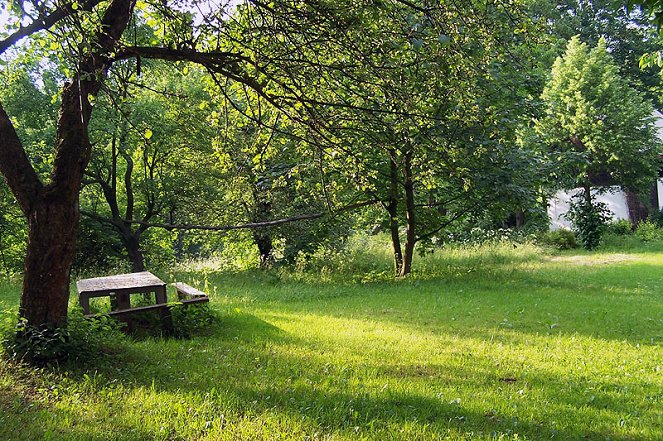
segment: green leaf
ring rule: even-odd
[[[147,141],[148,140],[152,137],[153,133],[152,130],[148,129],[146,129],[144,133],[144,137]]]

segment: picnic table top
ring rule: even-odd
[[[76,282],[78,293],[89,292],[103,292],[117,290],[137,288],[146,288],[166,285],[165,283],[153,274],[147,271],[142,272],[101,277],[80,280]]]

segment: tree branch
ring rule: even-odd
[[[111,63],[109,56],[130,20],[136,0],[113,0],[104,12],[101,22],[101,27],[94,37],[95,44],[93,51],[82,56],[79,71],[71,83],[65,83],[62,94],[62,101],[58,117],[56,139],[56,154],[48,190],[55,194],[74,194],[79,191],[80,178],[89,160],[92,147],[89,140],[88,126],[92,111],[90,96],[97,96]]]
[[[165,47],[133,46],[128,47],[118,48],[113,60],[122,60],[132,58],[140,58],[155,59],[169,61],[189,61],[210,68],[215,71],[221,68],[227,68],[240,61],[247,62],[252,61],[247,57],[235,52],[223,51],[201,52],[190,49],[177,49]]]
[[[337,215],[343,212],[350,211],[377,203],[380,200],[370,200],[346,206],[336,211],[335,213],[323,212],[301,215],[269,221],[248,223],[237,225],[214,226],[202,225],[187,225],[163,223],[152,223],[141,221],[126,221],[129,223],[137,224],[149,227],[163,228],[170,230],[191,230],[214,231],[226,231],[242,229],[267,228],[293,222],[318,219],[330,215]]]
[[[416,238],[415,242],[418,242],[422,240],[427,239],[431,237],[440,231],[460,218],[475,208],[479,205],[481,201],[480,201],[467,208],[456,213],[449,219],[445,222],[440,224],[438,227],[433,230],[421,235]]]
[[[22,39],[33,34],[43,30],[47,30],[65,18],[70,16],[77,12],[71,6],[71,4],[66,4],[58,7],[47,16],[38,18],[25,27],[20,26],[19,29],[0,42],[0,54],[4,53],[7,49]],[[89,11],[103,0],[88,0],[80,3],[80,9]]]
[[[4,176],[9,187],[16,198],[23,213],[27,216],[31,211],[34,204],[43,188],[43,185],[28,158],[20,140],[10,119],[0,103],[0,171]]]

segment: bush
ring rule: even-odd
[[[654,241],[658,241],[663,239],[663,230],[653,221],[647,220],[639,224],[635,231],[635,236],[642,240],[646,242]]]
[[[173,320],[175,334],[174,336],[180,338],[190,338],[195,335],[209,335],[212,330],[217,327],[220,322],[219,316],[212,310],[208,304],[180,305],[171,306],[171,312]]]
[[[600,243],[601,239],[607,228],[607,223],[609,219],[610,211],[604,203],[596,202],[590,203],[584,199],[584,194],[580,193],[573,198],[568,212],[565,217],[570,221],[577,238],[586,250],[590,250],[595,249]]]
[[[632,234],[633,230],[633,226],[630,221],[625,219],[621,219],[608,223],[606,233],[617,235],[620,236],[628,235]]]
[[[659,228],[663,228],[663,210],[659,210],[651,214],[649,220],[655,223]]]
[[[79,310],[70,312],[66,327],[60,327],[56,328],[43,326],[37,328],[28,326],[24,320],[17,320],[14,312],[4,311],[0,323],[0,342],[5,353],[11,357],[35,364],[42,365],[54,362],[89,362],[115,350],[123,341],[125,337],[116,321],[106,316],[101,316],[93,318],[85,318]]]
[[[578,248],[578,244],[575,235],[572,231],[564,229],[559,229],[557,230],[549,231],[545,233],[540,237],[539,242],[544,245],[553,247],[559,250],[562,250]]]

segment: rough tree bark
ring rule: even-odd
[[[411,272],[414,250],[416,242],[416,210],[414,192],[414,179],[412,169],[412,152],[409,148],[403,156],[404,176],[405,201],[406,209],[406,239],[403,257],[403,262],[400,274],[401,277],[405,276]]]
[[[145,266],[144,255],[140,247],[140,236],[133,234],[131,235],[123,236],[123,242],[127,251],[129,259],[131,262],[133,272],[140,272],[145,271],[146,267]]]
[[[269,229],[254,228],[252,231],[253,240],[259,251],[260,268],[269,268],[274,263],[273,252],[273,245],[272,236]],[[254,205],[251,215],[251,222],[260,222],[272,218],[272,205],[269,200],[268,189],[264,188],[256,184],[252,186]]]
[[[389,149],[390,175],[390,183],[389,200],[386,207],[389,217],[389,228],[391,236],[393,255],[394,271],[395,275],[399,275],[403,264],[403,257],[400,237],[398,217],[399,198],[398,164],[395,149]]]

